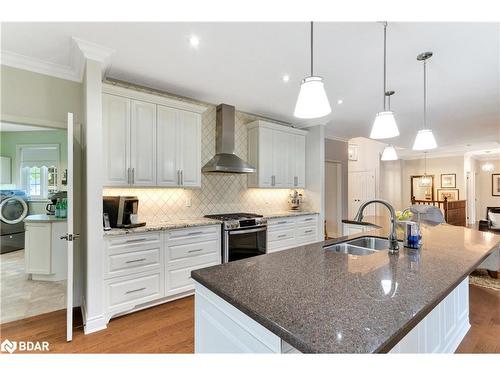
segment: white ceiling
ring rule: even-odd
[[[301,79],[309,73],[309,23],[2,23],[2,50],[65,66],[71,66],[72,36],[114,49],[107,76],[137,83],[208,102],[233,104],[240,110],[259,114],[284,121],[296,123],[292,115]],[[422,125],[422,65],[415,60],[418,53],[431,50],[434,54],[428,64],[428,117],[440,146],[498,141],[500,137],[499,104],[500,25],[495,23],[390,23],[388,29],[388,88],[397,91],[392,100],[392,108],[396,114],[401,134],[393,143],[404,148],[411,147],[416,130]],[[332,114],[326,120],[328,134],[344,138],[368,136],[375,113],[382,108],[382,25],[378,23],[318,23],[315,27],[315,73],[324,77],[326,90],[333,108]],[[189,45],[189,37],[194,34],[200,38],[200,44],[196,50]],[[291,76],[288,84],[281,81],[284,74]],[[337,106],[337,99],[343,99],[343,104]]]

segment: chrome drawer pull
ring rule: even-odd
[[[147,259],[145,258],[141,258],[139,259],[126,261],[127,264],[132,263],[144,261]]]
[[[192,236],[197,235],[204,234],[204,232],[200,231],[196,232],[194,232],[188,233],[188,236]]]
[[[131,243],[142,242],[148,240],[145,238],[141,238],[137,239],[130,239],[125,241],[125,243]]]
[[[286,234],[282,234],[284,235],[279,235],[278,238],[283,238],[287,236]]]
[[[201,249],[197,249],[189,250],[188,253],[192,253],[201,251],[204,249],[199,248]]]
[[[142,291],[146,289],[146,287],[143,287],[138,289],[132,290],[130,290],[125,293],[128,294],[129,294]]]
[[[312,228],[311,230],[307,230],[303,233],[309,233],[313,232]]]
[[[279,222],[275,223],[277,224],[285,224],[288,222],[286,221],[281,221]]]
[[[314,219],[312,218],[307,218],[303,221],[311,221]]]

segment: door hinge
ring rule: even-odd
[[[71,234],[67,233],[66,235],[60,237],[60,239],[68,241],[73,241],[81,236],[79,235],[81,234]]]

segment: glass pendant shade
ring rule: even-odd
[[[429,176],[425,175],[421,177],[419,181],[419,186],[422,187],[431,187],[432,185],[432,178]]]
[[[422,129],[417,132],[417,133],[413,146],[413,150],[428,150],[437,148],[437,144],[435,138],[431,129]]]
[[[394,146],[390,145],[389,145],[384,148],[381,158],[382,161],[391,161],[398,160],[398,156]]]
[[[307,119],[319,118],[327,115],[332,112],[324,87],[322,77],[312,76],[303,79],[295,107],[294,116],[298,118]]]
[[[371,131],[370,138],[375,139],[382,139],[391,138],[399,136],[399,131],[392,111],[384,111],[378,113],[375,118]]]

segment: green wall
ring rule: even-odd
[[[51,123],[56,123],[65,128],[67,112],[73,112],[75,116],[75,122],[83,123],[83,87],[81,83],[57,78],[50,76],[1,65],[0,73],[1,87],[1,121],[40,125],[47,125]]]
[[[12,183],[17,185],[19,178],[19,171],[17,171],[16,150],[16,145],[25,144],[59,144],[60,150],[60,165],[59,184],[61,179],[62,173],[67,167],[67,134],[66,130],[51,130],[47,131],[31,131],[9,132],[0,132],[0,156],[11,157],[11,163]]]

